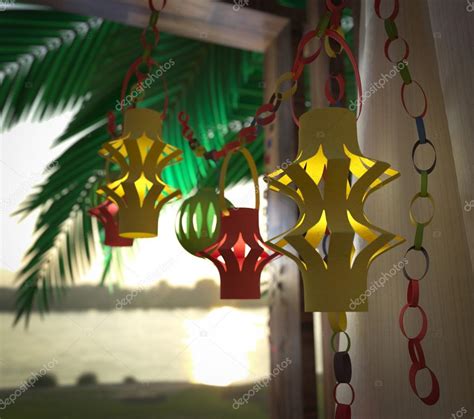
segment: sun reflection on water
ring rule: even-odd
[[[257,356],[257,347],[261,345],[267,345],[265,319],[249,311],[226,307],[214,308],[198,320],[185,320],[184,324],[187,335],[187,343],[191,358],[191,382],[221,386],[226,386],[236,382],[255,381],[268,374],[268,360]]]

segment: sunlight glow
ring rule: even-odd
[[[257,355],[257,347],[258,343],[266,344],[266,328],[262,318],[250,312],[229,307],[215,308],[198,321],[185,320],[185,327],[188,334],[187,342],[191,353],[191,382],[220,386],[227,386],[236,382],[253,381],[258,379],[261,374]]]

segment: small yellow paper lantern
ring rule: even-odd
[[[162,120],[159,112],[143,108],[130,108],[125,112],[122,136],[104,144],[99,154],[108,160],[110,165],[118,165],[120,173],[114,180],[110,180],[110,173],[108,173],[108,183],[98,190],[98,194],[104,194],[119,206],[119,236],[127,238],[142,238],[153,237],[157,235],[159,213],[164,204],[180,196],[181,192],[165,184],[161,178],[162,171],[169,165],[181,161],[181,150],[162,141]]]
[[[364,204],[369,194],[399,176],[398,172],[389,168],[389,164],[363,157],[357,142],[356,119],[351,111],[341,108],[328,108],[309,111],[300,117],[299,146],[296,160],[285,168],[279,169],[267,177],[270,189],[285,194],[295,202],[299,209],[299,217],[295,226],[267,244],[295,261],[301,271],[304,285],[305,311],[339,312],[348,311],[368,311],[367,301],[356,305],[350,303],[366,292],[368,268],[378,255],[403,242],[402,238],[376,227],[368,221],[363,211]],[[327,258],[323,258],[320,253],[323,239],[326,233],[330,233]],[[356,235],[365,241],[365,247],[356,250]],[[291,246],[299,255],[287,249],[287,245]]]

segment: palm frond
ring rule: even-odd
[[[0,14],[0,93],[1,125],[3,132],[30,115],[36,120],[42,120],[73,106],[78,103],[87,94],[90,78],[100,64],[98,57],[102,55],[111,32],[118,25],[98,19],[47,10],[9,10]]]

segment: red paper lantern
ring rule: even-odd
[[[118,206],[111,201],[107,200],[96,207],[89,210],[89,214],[96,217],[103,225],[105,232],[105,239],[104,244],[113,247],[124,247],[133,245],[133,239],[125,238],[119,236],[118,221]]]
[[[224,197],[225,177],[230,158],[233,153],[229,153],[224,160],[220,177],[220,189],[221,227],[219,237],[216,243],[200,254],[212,261],[219,271],[221,286],[221,299],[260,299],[260,275],[265,265],[279,255],[267,246],[260,235],[259,226],[259,199],[257,170],[253,159],[248,150],[243,148],[239,150],[244,156],[250,168],[255,187],[256,208],[228,208]]]

